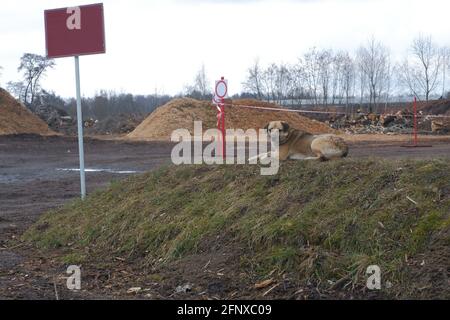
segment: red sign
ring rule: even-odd
[[[56,9],[49,10],[45,10],[44,14],[45,18],[46,45],[47,55],[48,58],[53,58],[93,54],[105,53],[105,40],[103,4],[96,4]]]
[[[228,87],[227,86],[227,82],[222,76],[222,79],[217,81],[216,80],[215,91],[215,96],[221,99],[225,98],[227,94]]]

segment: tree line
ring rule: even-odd
[[[330,49],[324,49],[312,48],[299,57],[296,64],[278,64],[272,63],[265,67],[261,66],[258,60],[247,70],[246,79],[243,86],[246,91],[257,98],[282,104],[290,101],[297,106],[305,101],[309,104],[326,106],[330,104],[343,104],[347,106],[351,103],[368,104],[370,112],[383,103],[388,103],[396,95],[416,95],[419,99],[427,101],[434,95],[446,96],[446,73],[449,68],[450,56],[450,51],[448,47],[442,47],[435,43],[431,36],[418,36],[413,42],[407,55],[399,62],[394,62],[389,49],[373,37],[360,47],[352,54],[346,51],[334,51]]]
[[[152,112],[158,107],[170,101],[172,97],[168,95],[151,94],[149,95],[133,95],[129,93],[117,93],[114,91],[108,91],[102,90],[93,97],[82,97],[81,102],[83,117],[101,120],[105,119],[111,116],[122,114],[137,114],[146,115]],[[55,107],[65,111],[74,118],[76,118],[76,98],[64,99],[54,93],[43,90],[33,104],[28,106],[32,109],[42,105]]]

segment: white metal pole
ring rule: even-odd
[[[86,196],[85,175],[84,155],[83,132],[83,123],[81,103],[80,81],[79,60],[79,56],[75,56],[75,63],[76,85],[77,109],[78,136],[79,155],[80,169],[81,194],[81,198],[84,200]]]

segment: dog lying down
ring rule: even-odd
[[[287,122],[281,121],[271,121],[265,128],[270,135],[273,130],[279,130],[279,160],[284,161],[288,159],[301,160],[319,160],[324,161],[337,159],[347,157],[349,149],[347,143],[341,138],[332,134],[313,135],[303,131],[291,128]],[[268,157],[270,153],[265,153],[249,159],[250,161],[258,159],[263,159]]]

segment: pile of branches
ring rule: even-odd
[[[365,134],[370,133],[393,134],[408,134],[412,132],[413,124],[413,114],[407,111],[400,111],[395,114],[386,114],[380,115],[369,113],[370,114],[359,113],[352,116],[343,116],[339,117],[335,116],[331,117],[327,122],[332,128],[344,131],[351,134]]]

